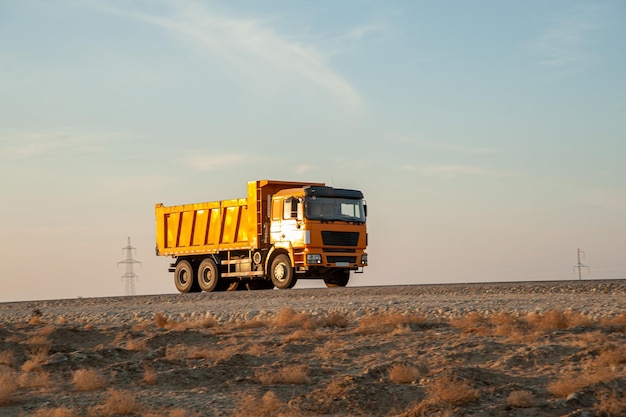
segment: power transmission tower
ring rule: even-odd
[[[588,274],[590,271],[589,266],[587,266],[581,263],[581,253],[584,259],[585,255],[585,252],[580,249],[577,249],[577,253],[578,261],[577,265],[574,266],[574,270],[578,269],[578,277],[580,281],[581,279],[581,271],[583,268],[587,268]]]
[[[130,237],[128,237],[128,245],[122,249],[127,258],[117,263],[126,265],[126,270],[125,274],[121,277],[124,282],[125,280],[125,295],[135,295],[135,281],[139,278],[134,272],[134,264],[141,264],[141,262],[133,259],[132,257],[133,251],[136,251],[136,248],[132,247]]]

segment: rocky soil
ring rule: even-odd
[[[0,415],[5,416],[232,416],[619,416],[626,415],[626,284],[625,280],[434,285],[249,291],[0,303]]]

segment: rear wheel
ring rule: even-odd
[[[288,256],[284,254],[278,254],[271,263],[270,276],[271,280],[274,286],[280,289],[285,289],[292,288],[296,282],[296,278]]]
[[[193,269],[189,261],[184,260],[177,263],[174,273],[174,277],[175,285],[178,291],[182,293],[193,292],[194,288],[194,274]]]
[[[344,287],[348,284],[350,276],[350,271],[346,269],[347,270],[336,270],[331,273],[328,277],[324,278],[324,281],[327,287],[331,288],[332,287]]]
[[[209,292],[214,291],[219,281],[219,272],[216,263],[210,258],[205,258],[200,264],[198,270],[198,282],[199,286],[202,291]]]

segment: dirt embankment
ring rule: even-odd
[[[251,416],[255,415],[322,416],[626,416],[626,283],[622,281],[574,281],[568,282],[485,284],[264,291],[43,301],[0,304],[0,415],[13,416]]]

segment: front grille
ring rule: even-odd
[[[342,262],[355,263],[356,261],[356,257],[354,256],[328,256],[327,258],[327,262],[330,263]]]
[[[359,232],[346,232],[326,231],[322,231],[322,241],[325,246],[357,246],[359,237]]]

